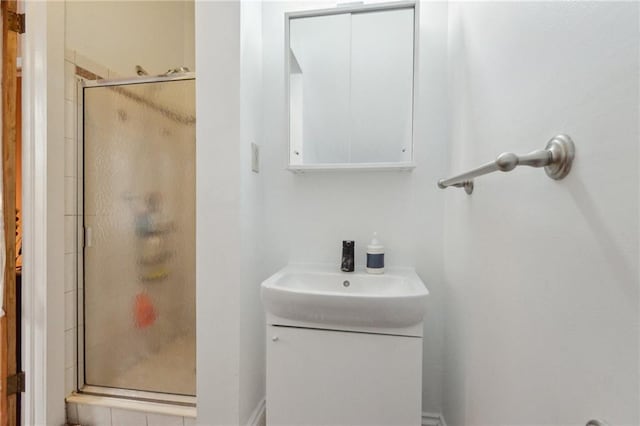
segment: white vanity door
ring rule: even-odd
[[[273,326],[268,325],[267,333],[267,424],[271,426],[292,425],[407,425],[416,426],[421,423],[421,382],[422,338]]]

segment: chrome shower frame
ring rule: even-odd
[[[194,72],[187,73],[156,76],[140,76],[128,78],[89,80],[78,80],[76,97],[77,101],[76,110],[77,115],[76,126],[77,137],[76,150],[76,165],[77,169],[76,190],[76,242],[77,246],[76,267],[76,292],[77,296],[76,305],[76,363],[76,381],[75,392],[67,398],[67,402],[86,403],[86,397],[110,398],[109,402],[103,402],[98,404],[163,414],[184,417],[196,417],[196,396],[137,390],[90,385],[85,383],[84,334],[84,248],[85,244],[84,205],[84,90],[88,88],[118,86],[126,87],[137,84],[170,82],[197,79]]]

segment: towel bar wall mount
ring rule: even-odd
[[[474,178],[496,171],[508,172],[521,165],[539,168],[544,167],[546,174],[551,178],[555,180],[561,180],[569,174],[575,154],[575,147],[571,138],[568,135],[560,134],[552,138],[543,150],[537,150],[527,154],[519,156],[513,153],[503,153],[499,155],[495,161],[483,165],[468,172],[446,179],[442,179],[438,181],[438,186],[443,189],[451,186],[464,188],[467,194],[472,194],[474,187]]]

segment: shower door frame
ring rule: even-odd
[[[85,261],[84,251],[85,247],[84,204],[84,90],[88,88],[116,86],[126,86],[138,84],[170,82],[175,81],[196,80],[195,72],[190,72],[165,76],[144,76],[131,78],[96,80],[79,80],[77,88],[77,189],[76,193],[77,223],[77,242],[78,246],[76,264],[77,289],[85,289],[84,265]],[[76,385],[77,393],[81,394],[117,398],[145,403],[163,404],[185,409],[184,413],[170,412],[165,413],[186,416],[193,416],[192,410],[196,407],[196,396],[119,388],[86,384],[85,377],[84,334],[86,330],[84,302],[84,292],[77,291],[77,307],[76,311],[78,328],[76,326]],[[80,315],[83,315],[83,321],[82,334],[80,331]]]

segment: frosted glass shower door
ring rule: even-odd
[[[194,79],[83,87],[83,218],[85,230],[85,242],[83,254],[84,316],[84,384],[88,385],[187,395],[195,395],[195,82]]]

